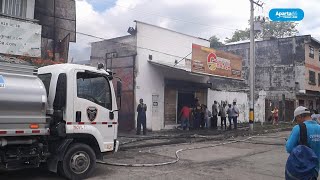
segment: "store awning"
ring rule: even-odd
[[[206,78],[219,78],[230,79],[240,81],[244,81],[244,79],[236,79],[228,77],[222,76],[211,74],[203,73],[193,72],[192,73],[191,68],[192,67],[188,68],[184,66],[171,64],[162,62],[154,61],[147,61],[151,64],[160,67],[165,68],[169,70],[172,70],[178,73],[186,73],[187,75],[201,77]],[[206,80],[208,81],[210,79]]]
[[[164,75],[165,79],[173,79],[177,80],[190,81],[202,83],[206,83],[209,79],[209,76],[200,73],[196,73],[192,72],[185,67],[177,65],[178,66],[175,66],[173,65],[155,61],[149,61],[150,64],[156,67],[160,67],[160,70],[163,75]]]
[[[199,89],[206,89],[211,88],[211,84],[205,83],[200,83],[184,81],[174,80],[169,79],[165,79],[165,85],[169,87],[180,89],[196,90]]]

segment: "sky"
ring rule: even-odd
[[[248,21],[250,17],[250,4],[249,0],[76,0],[77,31],[107,39],[125,35],[128,35],[127,30],[129,26],[135,27],[134,19],[140,21],[159,26],[190,35],[207,39],[214,35],[218,36],[222,42],[227,37],[231,37],[233,32],[238,29],[245,29],[248,25]],[[299,35],[305,35],[309,34],[320,40],[320,13],[319,9],[320,5],[320,0],[259,0],[263,3],[263,8],[255,6],[255,16],[267,16],[271,8],[300,8],[304,11],[305,15],[304,19],[298,24]],[[74,61],[90,60],[91,47],[90,42],[102,41],[99,39],[77,34],[77,42],[70,45],[70,58]]]

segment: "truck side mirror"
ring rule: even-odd
[[[119,98],[119,105],[117,110],[114,111],[120,111],[122,102],[121,103],[122,99],[121,101],[122,97],[121,99],[122,95],[122,83],[120,78],[119,77],[115,77],[118,79],[117,84],[117,88],[116,97]]]
[[[117,97],[121,97],[122,95],[122,82],[121,81],[117,81]]]
[[[114,112],[109,112],[109,119],[112,120],[114,119]]]

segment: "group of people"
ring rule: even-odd
[[[237,129],[237,122],[239,114],[239,109],[236,104],[236,101],[233,102],[233,105],[229,104],[227,108],[226,103],[222,103],[220,106],[216,100],[213,104],[210,112],[209,108],[205,105],[200,103],[198,99],[196,99],[195,104],[193,107],[189,107],[188,105],[184,105],[181,110],[179,116],[181,120],[181,125],[184,130],[189,129],[211,128],[216,129],[217,127],[218,117],[220,117],[221,121],[221,129],[227,129],[227,124],[226,119],[227,121],[227,117],[229,121],[229,127],[228,129],[231,130],[232,128],[232,122],[234,125],[234,129]]]
[[[220,117],[221,123],[221,129],[223,129],[223,126],[226,131],[227,127],[227,123],[226,121],[228,117],[229,125],[229,130],[233,129],[232,128],[232,122],[234,125],[234,129],[238,129],[237,128],[239,113],[239,109],[236,104],[236,101],[234,100],[232,105],[228,103],[228,107],[226,107],[226,103],[222,103],[222,106],[218,105],[218,101],[214,101],[214,103],[212,106],[212,114],[211,123],[213,128],[216,128],[217,126],[218,117]]]
[[[218,115],[221,119],[221,129],[227,129],[227,124],[226,120],[228,117],[229,123],[229,130],[233,129],[232,128],[232,122],[235,130],[237,128],[237,124],[239,113],[239,109],[236,104],[236,101],[233,101],[233,105],[229,104],[227,108],[226,103],[222,103],[220,106],[217,101],[214,101],[210,112],[209,108],[205,105],[200,103],[197,98],[194,105],[189,107],[188,105],[184,105],[179,115],[181,121],[181,125],[184,130],[189,129],[211,128],[216,129],[217,127]],[[146,135],[147,130],[146,127],[146,117],[147,105],[143,103],[143,99],[140,99],[137,108],[137,130],[136,134],[140,136],[141,130],[141,125],[142,127],[143,135]]]

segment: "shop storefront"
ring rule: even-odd
[[[199,103],[207,105],[207,99],[208,89],[210,85],[208,84],[189,82],[173,80],[165,80],[165,92],[164,97],[165,111],[164,109],[165,116],[164,114],[165,119],[164,124],[165,122],[165,126],[179,124],[181,123],[179,117],[178,117],[181,110],[183,106],[194,107],[195,103],[195,99],[199,99]]]

